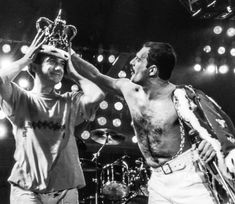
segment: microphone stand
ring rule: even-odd
[[[96,186],[95,189],[96,189],[95,196],[95,204],[98,204],[99,192],[100,194],[99,190],[99,186],[98,171],[98,159],[100,155],[101,151],[108,142],[109,138],[109,137],[108,133],[105,133],[106,136],[106,140],[104,144],[99,148],[97,152],[93,154],[93,157],[91,161],[95,161],[96,171],[95,175],[95,179],[93,179],[94,182]]]
[[[223,187],[226,191],[232,202],[232,204],[235,204],[235,196],[233,191],[232,191],[230,186],[228,185],[217,164],[214,159],[213,161],[212,159],[212,161],[208,162],[207,165],[213,173],[214,175],[218,176]],[[199,136],[195,134],[192,134],[193,137],[194,135],[194,142],[196,145],[197,148],[198,146],[201,141],[201,137],[200,139]]]

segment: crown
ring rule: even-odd
[[[45,17],[41,17],[37,20],[36,25],[37,30],[41,29],[44,30],[45,34],[45,42],[42,46],[40,53],[44,53],[50,55],[51,55],[67,60],[68,58],[68,52],[72,39],[76,36],[77,32],[77,30],[75,26],[71,25],[66,25],[66,21],[61,19],[61,16],[62,10],[60,9],[57,16],[53,22],[49,19]]]

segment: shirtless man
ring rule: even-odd
[[[74,53],[72,55],[72,61],[77,71],[85,77],[94,82],[104,90],[117,92],[124,97],[127,103],[132,117],[134,130],[137,137],[139,147],[148,164],[152,168],[152,173],[148,188],[149,192],[149,204],[173,203],[188,204],[196,204],[200,203],[213,204],[217,202],[206,184],[206,180],[201,177],[206,177],[205,172],[200,171],[195,164],[200,157],[205,163],[211,160],[215,157],[215,152],[211,145],[206,140],[202,140],[198,147],[198,151],[194,151],[192,144],[188,138],[176,112],[172,99],[172,94],[176,86],[168,81],[170,77],[176,61],[176,57],[175,52],[169,44],[157,42],[147,42],[131,61],[132,68],[132,76],[130,80],[125,78],[115,79],[100,73],[97,68],[82,59]]]

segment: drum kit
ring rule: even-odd
[[[81,165],[83,169],[84,173],[89,172],[95,173],[95,175],[91,182],[94,189],[94,194],[87,196],[80,201],[80,203],[87,204],[147,204],[148,196],[147,184],[150,176],[150,171],[142,158],[135,160],[134,167],[129,167],[127,160],[131,158],[127,155],[125,155],[111,163],[101,165],[98,161],[99,156],[101,151],[105,145],[114,145],[121,144],[125,140],[124,136],[113,131],[108,129],[98,129],[91,132],[91,139],[98,143],[102,145],[98,151],[94,155],[91,160],[81,158]],[[87,181],[86,179],[87,184],[89,185]]]

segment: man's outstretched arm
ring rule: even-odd
[[[86,78],[90,80],[96,84],[100,87],[105,91],[109,92],[110,91],[115,92],[119,94],[121,94],[120,86],[119,85],[120,83],[118,82],[122,79],[116,79],[108,76],[101,73],[100,72],[95,66],[79,57],[79,55],[75,53],[73,53],[71,57],[71,59],[76,71],[80,74]]]

